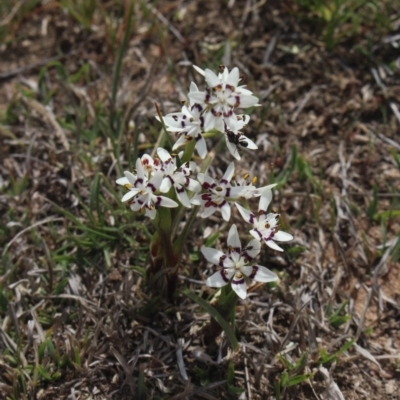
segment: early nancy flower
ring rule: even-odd
[[[189,177],[192,174],[196,167],[196,163],[192,162],[186,162],[178,169],[174,158],[172,158],[168,151],[162,148],[158,148],[157,153],[162,162],[162,167],[163,179],[160,188],[160,192],[168,192],[172,185],[173,186],[178,198],[182,205],[188,208],[191,208],[191,204],[188,196],[186,192],[186,189],[190,191],[198,192],[202,189],[199,183]]]
[[[203,92],[196,90],[191,90],[189,94],[190,100],[207,108],[204,114],[204,126],[206,131],[216,129],[223,132],[225,123],[227,128],[236,133],[239,129],[237,118],[234,112],[234,108],[247,108],[253,106],[258,105],[258,98],[252,95],[252,92],[239,85],[240,78],[237,66],[230,71],[225,66],[222,71],[217,75],[212,71],[208,69],[204,71],[198,67],[194,66],[196,70],[204,76],[209,87]]]
[[[234,163],[232,162],[228,167],[222,179],[220,180],[215,180],[207,175],[200,173],[198,175],[198,179],[202,186],[204,192],[195,196],[191,199],[191,203],[197,205],[202,205],[206,208],[201,215],[202,218],[206,218],[218,210],[220,211],[224,220],[229,221],[231,213],[231,210],[229,202],[238,199],[246,189],[246,188],[240,186],[232,187],[230,183],[234,172]]]
[[[174,133],[178,138],[172,149],[174,151],[181,146],[186,144],[193,140],[197,141],[195,147],[199,155],[203,159],[206,157],[207,153],[206,141],[202,135],[204,127],[204,119],[202,115],[203,108],[198,104],[193,104],[190,106],[184,105],[181,110],[181,112],[171,113],[163,117],[167,132],[168,131]],[[192,83],[191,88],[197,87]]]
[[[160,206],[170,208],[177,207],[178,203],[166,197],[155,194],[159,189],[163,179],[163,173],[159,171],[155,172],[152,177],[148,179],[147,173],[143,166],[140,158],[138,158],[136,162],[136,175],[135,175],[128,171],[123,172],[126,177],[120,178],[115,182],[126,187],[129,191],[121,198],[122,202],[128,201],[132,210],[134,211],[145,212],[148,217],[154,219],[156,215],[156,208]]]
[[[236,225],[232,225],[229,231],[227,240],[228,248],[228,253],[226,254],[218,250],[212,248],[202,247],[201,250],[205,258],[211,263],[222,268],[208,278],[206,282],[207,286],[214,287],[222,287],[231,282],[232,288],[240,298],[245,299],[247,295],[247,282],[250,278],[257,282],[270,282],[277,281],[278,277],[272,272],[266,268],[250,262],[259,254],[261,245],[259,240],[253,239],[246,247],[242,249],[239,236],[237,230]]]
[[[258,213],[255,214],[236,203],[235,204],[245,221],[253,225],[253,229],[250,230],[250,234],[257,239],[261,241],[262,240],[271,248],[280,251],[284,250],[276,244],[275,241],[289,241],[293,239],[293,235],[279,230],[280,225],[279,222],[280,214],[273,212],[267,214],[267,209],[272,199],[272,192],[268,186],[262,194],[260,198]]]

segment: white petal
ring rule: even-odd
[[[197,85],[193,82],[191,82],[189,91],[192,92],[197,92],[199,91]],[[203,73],[204,74],[203,70],[201,70]],[[199,67],[194,67],[197,68]]]
[[[232,288],[241,299],[245,299],[247,295],[247,287],[246,282],[243,276],[240,278],[239,279],[234,276],[231,282],[231,284]]]
[[[139,157],[136,161],[136,166],[137,178],[142,180],[146,179],[145,172],[143,168],[142,163],[140,158]],[[129,173],[130,172],[126,171],[124,173],[127,178],[130,179],[128,175]]]
[[[163,174],[160,172],[156,172],[150,180],[147,185],[148,187],[150,186],[153,193],[158,190],[163,180]]]
[[[201,218],[206,218],[210,216],[216,211],[218,210],[218,208],[211,206],[209,207],[204,209],[203,213],[201,214]]]
[[[201,251],[203,255],[207,260],[209,262],[215,265],[219,265],[220,263],[220,258],[224,256],[224,253],[220,251],[213,248],[202,246],[201,249]]]
[[[275,250],[283,252],[284,250],[280,247],[272,240],[267,240],[263,242],[267,243],[266,244],[266,245]]]
[[[171,199],[164,196],[156,196],[158,201],[159,201],[159,205],[166,208],[171,208],[178,207],[179,205],[178,203]]]
[[[239,204],[235,202],[235,204],[239,212],[244,220],[249,223],[253,224],[253,222],[255,219],[255,215],[251,212],[248,210],[247,210]]]
[[[267,211],[269,205],[272,199],[272,190],[269,188],[268,188],[264,190],[261,195],[258,210],[261,211]]]
[[[245,125],[247,125],[250,120],[250,116],[248,115],[243,114],[236,117],[240,118],[238,120],[238,125],[240,131]]]
[[[217,75],[212,71],[208,69],[206,69],[204,74],[206,82],[207,82],[208,86],[212,88],[221,84],[221,82]]]
[[[190,92],[188,95],[188,96],[191,101],[192,99],[194,104],[198,103],[203,104],[206,98],[207,94],[205,92],[201,92],[199,91],[197,92]]]
[[[221,214],[223,218],[225,221],[229,221],[231,214],[231,210],[230,206],[228,202],[227,202],[221,207],[220,208]]]
[[[235,186],[229,188],[229,198],[232,199],[237,199],[240,197],[246,195],[244,194],[248,192],[248,187],[246,186]]]
[[[222,287],[226,285],[229,281],[229,270],[227,270],[221,269],[221,270],[215,273],[208,278],[206,282],[206,285],[210,287]],[[225,275],[224,271],[228,273],[228,275]],[[234,274],[232,272],[230,275]]]
[[[170,189],[172,184],[171,185],[171,180],[169,178],[165,177],[162,181],[162,182],[159,188],[159,191],[163,193],[167,193]]]
[[[249,232],[255,239],[260,241],[263,240],[263,236],[262,235],[258,230],[254,229],[250,230]]]
[[[176,190],[176,193],[178,198],[181,203],[181,204],[187,208],[191,208],[191,204],[187,194],[186,191],[181,192],[181,191]]]
[[[175,143],[172,148],[173,152],[174,151],[179,147],[183,145],[187,144],[187,140],[185,139],[185,135],[181,135]]]
[[[261,243],[259,239],[252,239],[248,244],[244,250],[246,250],[247,255],[252,259],[254,259],[259,253],[261,249]]]
[[[243,135],[242,137],[242,141],[247,143],[247,146],[245,146],[246,149],[253,150],[258,149],[258,147],[252,140],[247,137]]]
[[[157,153],[160,159],[164,162],[165,162],[171,159],[172,158],[169,152],[163,148],[160,147],[157,149]]]
[[[127,179],[129,178],[123,177],[118,179],[117,178],[116,183],[123,186],[128,185],[130,184],[129,180]]]
[[[130,207],[132,211],[137,211],[142,208],[142,205],[137,202],[136,202],[132,204],[131,205]]]
[[[282,241],[288,241],[293,240],[293,236],[291,234],[281,231],[279,231],[275,233],[273,237],[273,240]]]
[[[270,190],[276,186],[277,186],[276,182],[275,184],[273,184],[259,188],[258,188],[255,190],[254,191],[253,196],[259,196],[263,194],[265,190]],[[272,199],[272,191],[270,195],[271,197],[271,201]]]
[[[228,128],[236,134],[238,133],[239,127],[237,119],[237,116],[233,113],[232,115],[226,118],[225,116],[224,119],[224,120]]]
[[[228,149],[232,156],[238,160],[242,159],[241,158],[240,154],[238,150],[238,146],[233,143],[229,142],[228,138],[226,136],[226,142]]]
[[[234,162],[231,162],[228,167],[221,181],[224,180],[228,182],[228,184],[231,180],[234,173]]]
[[[193,192],[197,192],[201,191],[201,187],[200,183],[192,179],[189,179],[189,185],[188,183],[187,189]]]
[[[254,270],[257,269],[256,271],[253,271],[254,276],[250,277],[257,282],[273,282],[278,280],[279,279],[277,275],[268,269],[262,266],[256,265],[252,267]]]
[[[225,131],[224,119],[221,117],[214,117],[214,129],[222,133]]]
[[[132,173],[128,171],[124,171],[124,174],[125,176],[128,180],[130,184],[134,185],[138,177],[133,174]],[[141,166],[141,163],[140,164]]]
[[[207,132],[215,128],[217,119],[222,119],[215,117],[210,111],[203,113],[204,121],[204,131]]]
[[[202,194],[194,196],[190,200],[190,202],[195,205],[199,205],[199,206],[204,203],[203,202],[201,195]]]
[[[193,64],[193,68],[199,73],[204,76],[205,74],[204,70],[203,70],[197,66]]]
[[[230,246],[236,249],[240,249],[239,250],[240,253],[241,245],[240,239],[239,237],[237,228],[235,224],[233,224],[230,229],[228,234],[227,243]]]
[[[206,157],[207,153],[207,148],[205,140],[202,135],[198,135],[198,137],[196,137],[196,143],[195,147],[200,157],[200,158],[204,159]]]
[[[151,219],[153,220],[155,218],[157,211],[156,209],[147,209],[146,207],[145,212],[146,216],[147,216]]]
[[[227,77],[226,83],[234,87],[235,89],[238,85],[239,81],[239,71],[237,67],[236,67],[232,69],[232,70],[229,74],[228,79]]]
[[[139,189],[135,189],[137,190],[130,190],[126,193],[125,194],[122,198],[121,201],[123,202],[127,201],[135,196],[136,196],[139,191]]]
[[[239,107],[244,108],[245,108],[257,105],[259,99],[256,97],[255,96],[241,95],[240,98],[240,103]]]

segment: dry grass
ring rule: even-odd
[[[131,30],[124,54],[120,51],[128,23],[129,9],[126,1],[27,1],[2,4],[0,19],[0,123],[0,242],[3,248],[0,275],[0,394],[6,399],[213,399],[238,398],[237,387],[244,390],[241,398],[254,399],[305,399],[400,399],[400,340],[399,336],[400,250],[400,146],[398,136],[400,121],[400,64],[399,53],[400,5],[398,1],[370,2],[354,10],[351,1],[326,2],[330,8],[340,4],[335,19],[329,18],[318,1],[220,2],[178,1],[134,2]],[[284,216],[285,230],[296,237],[283,254],[265,250],[259,262],[280,274],[279,286],[260,285],[236,308],[240,351],[234,355],[224,335],[214,346],[204,346],[201,330],[209,319],[202,309],[180,293],[172,304],[160,300],[146,281],[149,230],[148,221],[133,217],[120,202],[114,180],[144,151],[152,151],[161,130],[154,118],[156,101],[165,113],[176,110],[195,75],[190,63],[215,69],[219,64],[239,67],[248,86],[260,96],[263,108],[255,110],[247,133],[260,144],[257,156],[245,154],[238,170],[252,172],[262,185],[275,180],[279,185],[273,201]],[[229,226],[213,218],[198,222],[187,246],[181,272],[181,285],[206,298],[213,292],[203,285],[206,263],[198,252],[206,234],[220,229],[222,242]],[[216,147],[213,165],[223,171],[230,156]],[[232,222],[242,224],[235,213]]]

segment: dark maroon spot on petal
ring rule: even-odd
[[[224,269],[220,271],[221,276],[226,283],[230,282],[229,281],[229,280],[226,274],[225,275],[225,271]]]
[[[191,110],[196,109],[200,112],[202,111],[202,108],[200,104],[196,103],[191,107]]]
[[[253,268],[252,272],[249,276],[250,279],[254,279],[254,278],[256,275],[259,269],[259,267],[257,266],[253,266]]]
[[[234,279],[232,280],[232,284],[234,284],[239,285],[244,283],[245,281],[244,276],[243,278],[238,280]]]
[[[135,187],[139,186],[138,185],[139,183],[140,185],[143,184],[143,179],[141,178],[139,178],[135,181],[134,186]]]
[[[217,111],[213,108],[212,110],[211,108],[211,113],[212,113],[214,117],[221,117],[222,113],[218,111]]]
[[[155,187],[152,183],[148,183],[147,186],[147,187],[151,189],[153,193],[157,190],[156,189]]]
[[[256,228],[254,230],[260,238],[260,239],[264,237],[263,236],[261,232]]]
[[[226,192],[225,197],[230,197],[231,188],[229,186],[227,189],[226,187]]]
[[[254,214],[250,214],[249,218],[250,217],[249,223],[251,224],[254,224],[254,221],[256,217]]]
[[[228,256],[224,254],[224,255],[221,256],[219,260],[219,264],[222,268],[223,267],[223,263],[227,257]]]
[[[220,205],[214,204],[220,208],[222,208],[227,202],[224,200],[223,202],[219,204]]]
[[[228,112],[224,112],[223,115],[225,118],[228,118],[232,116],[233,115],[233,111],[231,108]]]

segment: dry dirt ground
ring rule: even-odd
[[[400,2],[383,2],[387,25],[378,27],[373,8],[356,7],[350,11],[361,19],[356,24],[353,17],[337,21],[312,6],[318,1],[184,1],[134,2],[131,27],[116,87],[115,71],[128,23],[128,1],[94,1],[18,1],[2,8],[0,56],[0,239],[2,255],[0,270],[0,398],[16,399],[267,399],[279,398],[277,387],[281,381],[281,399],[400,399],[400,110]],[[239,67],[245,84],[259,96],[262,107],[254,111],[246,133],[259,145],[258,153],[245,153],[236,170],[257,176],[261,185],[275,180],[280,183],[273,202],[283,216],[285,230],[295,237],[282,254],[264,249],[259,262],[280,274],[278,286],[259,285],[236,309],[240,351],[233,353],[224,335],[213,345],[205,345],[201,332],[210,317],[198,305],[179,293],[171,303],[160,299],[146,281],[148,231],[153,228],[146,220],[134,216],[117,200],[120,196],[115,180],[136,154],[152,151],[160,131],[153,102],[157,102],[165,113],[177,110],[192,80],[203,83],[190,64],[216,70],[220,64]],[[198,251],[208,234],[221,231],[217,244],[223,244],[229,226],[216,217],[196,222],[182,263],[180,287],[188,287],[205,299],[214,292],[202,284],[207,264]],[[231,156],[216,146],[213,163],[216,172],[224,170]],[[304,381],[284,385],[284,375]],[[327,361],[323,352],[331,355],[342,349],[339,355]],[[229,360],[234,362],[234,376],[228,374]],[[299,366],[293,366],[305,352],[308,356]],[[350,339],[355,343],[347,349],[342,348]],[[235,212],[232,221],[243,224]],[[113,102],[113,87],[118,89]],[[240,395],[233,387],[245,390]]]

